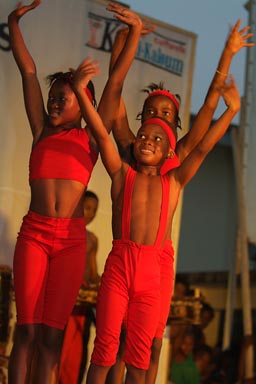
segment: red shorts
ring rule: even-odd
[[[153,246],[140,245],[130,241],[114,240],[112,250],[108,257],[102,279],[97,301],[96,316],[96,337],[91,362],[98,365],[106,366],[110,366],[115,363],[118,350],[120,333],[123,320],[126,315],[126,346],[124,360],[126,363],[145,370],[148,369],[150,359],[152,342],[155,335],[159,320],[160,302],[160,262],[159,249]]]
[[[174,262],[174,252],[171,241],[166,241],[165,246],[160,255],[160,287],[161,303],[160,316],[158,325],[155,336],[157,338],[162,338],[163,336],[166,325],[170,311],[171,300],[173,291],[174,279],[174,270],[173,266]]]
[[[75,303],[78,291],[82,282],[85,268],[86,254],[86,235],[84,218],[53,218],[40,215],[30,211],[24,218],[17,240],[14,256],[14,283],[17,312],[17,324],[29,324],[42,323],[63,330]]]
[[[174,251],[171,242],[166,242],[164,248],[160,254],[160,293],[161,299],[159,321],[156,332],[155,337],[162,339],[170,311],[171,300],[173,292],[174,280],[174,270],[173,266],[174,262]],[[127,320],[125,316],[122,327],[124,328],[124,331],[126,331],[127,325]]]

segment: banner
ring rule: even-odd
[[[45,100],[48,92],[45,80],[46,76],[59,70],[66,71],[71,67],[76,67],[87,55],[99,60],[101,72],[94,80],[98,102],[107,79],[110,56],[116,32],[121,25],[106,9],[106,1],[77,0],[45,0],[39,7],[25,15],[20,24],[24,39],[35,61]],[[27,212],[30,198],[28,178],[28,162],[30,153],[32,138],[24,107],[20,75],[11,53],[7,23],[7,16],[16,5],[16,1],[1,0],[0,11],[0,102],[1,124],[0,157],[1,161],[0,188],[0,238],[1,244],[0,263],[12,266],[13,251],[22,216]],[[139,126],[136,116],[141,111],[145,95],[141,90],[152,82],[158,83],[162,81],[169,90],[182,96],[181,111],[182,129],[180,136],[184,134],[188,128],[191,92],[196,40],[196,35],[153,19],[140,15],[143,18],[157,25],[155,32],[141,38],[136,58],[126,80],[123,94],[131,126],[135,133]],[[112,241],[111,222],[110,180],[99,159],[88,187],[99,195],[99,210],[96,218],[91,227],[99,237],[98,267],[101,274]],[[181,208],[181,202],[175,217],[173,238],[175,248],[177,249]]]

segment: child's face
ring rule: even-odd
[[[177,298],[181,299],[185,297],[186,295],[186,288],[185,284],[184,284],[181,282],[176,282],[175,285],[174,291],[174,295],[177,300]]]
[[[84,210],[84,216],[86,223],[87,224],[88,224],[95,218],[98,207],[98,201],[94,198],[90,197],[86,197],[84,200],[83,206]]]
[[[185,335],[183,341],[181,345],[181,349],[184,354],[184,355],[188,356],[191,352],[192,353],[194,346],[194,340],[193,336],[187,335]]]
[[[148,165],[157,166],[162,164],[168,156],[171,151],[169,141],[167,135],[163,129],[159,126],[154,124],[148,124],[141,127],[138,131],[134,145],[134,155],[137,162],[141,164]]]
[[[153,117],[159,117],[164,119],[169,122],[174,126],[176,127],[176,117],[177,113],[176,108],[172,101],[167,97],[162,95],[158,95],[150,97],[149,97],[145,102],[142,113],[142,123],[146,120]],[[177,136],[177,130],[176,132],[176,138]]]
[[[81,120],[81,114],[79,105],[76,97],[73,91],[69,85],[57,80],[52,86],[49,91],[47,104],[47,108],[50,122],[54,127],[61,126],[69,128],[72,127],[77,127]]]

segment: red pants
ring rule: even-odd
[[[65,331],[65,333],[61,356],[59,374],[59,380],[61,384],[66,384],[77,383],[80,371],[81,360],[83,348],[83,335],[85,323],[86,319],[84,315],[78,315],[72,314],[69,318]]]
[[[14,257],[14,284],[16,300],[17,314],[17,324],[27,324],[42,323],[63,330],[75,303],[78,291],[81,285],[85,268],[86,252],[86,236],[84,218],[64,219],[47,217],[30,212],[23,219],[23,221],[16,245]]]
[[[131,241],[114,240],[112,250],[108,257],[102,278],[98,298],[96,312],[96,337],[91,362],[95,364],[106,366],[112,366],[115,362],[119,344],[119,339],[121,327],[124,317],[127,316],[126,342],[126,347],[124,359],[126,363],[145,370],[148,369],[151,352],[152,341],[156,334],[159,323],[160,315],[161,298],[160,275],[160,260],[162,252],[166,248],[158,248],[154,246],[139,245]],[[166,252],[168,252],[170,242],[167,241]],[[170,251],[168,256],[170,259]]]
[[[88,344],[90,336],[90,328],[92,324],[95,325],[95,318],[94,309],[89,305],[75,306],[69,319],[65,331],[64,339],[62,348],[59,372],[59,384],[69,384],[82,382],[87,363],[88,349]]]
[[[174,271],[173,267],[174,257],[174,250],[170,241],[168,247],[164,248],[160,255],[160,289],[161,301],[160,314],[159,321],[155,336],[157,338],[163,338],[163,336],[166,325],[170,311],[171,299],[173,291],[174,279]]]

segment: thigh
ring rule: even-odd
[[[156,330],[160,314],[160,262],[158,253],[154,248],[150,248],[142,253],[142,257],[137,264],[136,283],[134,287],[134,291],[130,298],[127,320],[126,350],[125,357],[125,361],[129,364],[141,369],[147,369],[149,364],[152,343]]]
[[[46,281],[48,270],[48,259],[46,251],[43,246],[42,246],[31,238],[20,235],[17,241],[15,249],[13,266],[15,294],[17,313],[17,324],[32,323],[40,323],[42,319],[44,297]]]
[[[164,331],[168,318],[170,311],[171,299],[173,291],[174,280],[173,257],[173,251],[172,247],[169,249],[165,250],[161,253],[160,262],[160,286],[161,304],[159,322],[155,336],[162,339]]]
[[[150,358],[152,342],[155,335],[157,326],[159,322],[160,300],[159,288],[155,287],[155,291],[150,294],[142,296],[138,298],[130,300],[127,320],[126,343],[125,362],[141,369],[148,369]]]
[[[44,323],[50,326],[62,329],[64,328],[75,304],[78,292],[81,285],[84,273],[86,260],[86,240],[73,240],[66,239],[62,241],[51,255],[49,261],[49,269],[46,288],[45,298]]]
[[[92,357],[92,363],[109,366],[114,364],[119,347],[121,327],[123,320],[127,310],[128,300],[128,291],[126,283],[125,272],[121,258],[114,254],[110,254],[108,257],[102,278],[97,300],[96,315],[96,333],[95,346]]]

